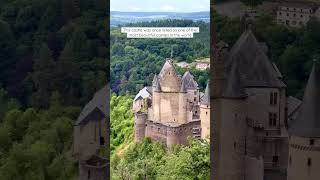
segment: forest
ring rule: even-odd
[[[73,125],[79,114],[81,109],[92,97],[95,92],[106,84],[108,71],[108,49],[107,45],[108,37],[106,17],[106,2],[98,0],[1,0],[0,5],[0,143],[0,180],[7,180],[34,180],[77,179],[78,169],[77,162],[71,157]]]
[[[200,33],[195,35],[193,39],[127,39],[126,34],[120,33],[120,27],[118,27],[111,29],[110,38],[111,52],[110,73],[110,82],[112,91],[119,95],[123,95],[127,94],[134,95],[145,86],[150,86],[155,73],[159,73],[166,59],[171,57],[171,50],[173,53],[173,60],[177,62],[183,61],[192,62],[199,58],[209,57],[210,49],[210,24],[200,21],[194,22],[191,20],[160,20],[162,21],[145,22],[129,24],[125,26],[149,27],[199,27]],[[199,71],[193,68],[192,72],[195,76],[196,80],[200,80],[199,86],[203,91],[209,76],[209,71]]]

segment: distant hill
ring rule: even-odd
[[[186,13],[176,12],[127,12],[111,11],[110,22],[110,24],[112,27],[129,23],[144,22],[148,22],[157,20],[172,19],[191,20],[196,21],[200,21],[209,22],[210,20],[210,13],[209,11],[199,12]]]

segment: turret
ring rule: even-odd
[[[153,81],[152,87],[153,91],[152,101],[153,115],[153,120],[156,121],[160,121],[160,113],[161,113],[160,109],[161,105],[160,107],[160,101],[161,89],[159,79],[157,75],[155,75]]]
[[[201,99],[200,106],[200,110],[201,128],[201,137],[202,139],[206,138],[210,139],[210,97],[209,82],[208,82],[206,87],[205,92],[202,98]]]
[[[186,83],[187,82],[183,81],[182,82],[179,95],[179,111],[178,122],[182,124],[187,122],[187,96]]]
[[[320,120],[320,113],[319,109],[320,105],[320,66],[319,62],[315,62],[305,90],[303,101],[298,115],[292,124],[289,130],[290,139],[289,142],[289,149],[288,172],[288,180],[298,180],[302,179],[315,180],[319,179],[320,175],[319,169],[320,163]]]
[[[139,112],[135,113],[135,142],[140,142],[144,139],[145,135],[146,122],[147,118],[147,114],[143,112]]]

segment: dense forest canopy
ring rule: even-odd
[[[90,99],[92,94],[106,82],[106,73],[107,63],[105,57],[107,57],[108,51],[106,46],[107,38],[105,14],[105,8],[104,1],[94,0],[14,0],[1,3],[0,10],[0,84],[6,89],[10,96],[17,98],[25,108],[29,106],[40,108],[47,108],[50,97],[53,91],[57,91],[63,96],[64,104],[69,105],[82,105]]]
[[[83,105],[92,98],[93,93],[106,84],[108,62],[105,58],[108,54],[107,44],[108,36],[106,18],[106,2],[98,0],[1,0],[0,5],[0,143],[0,180],[7,180],[17,179],[22,180],[36,180],[77,179],[78,171],[78,164],[72,157],[72,137],[73,125]]]
[[[299,98],[302,98],[305,86],[314,60],[320,58],[320,22],[315,19],[311,19],[306,26],[300,29],[292,28],[287,28],[281,25],[277,25],[274,19],[274,17],[268,14],[260,13],[258,17],[254,22],[252,28],[257,38],[261,42],[266,42],[269,48],[268,55],[270,60],[276,63],[280,70],[288,87],[287,90],[288,95],[295,96]],[[213,20],[216,25],[216,27],[220,39],[226,42],[231,46],[232,46],[244,30],[243,22],[238,18],[229,18],[218,14],[214,11],[213,16]]]
[[[126,34],[120,33],[120,28],[118,27],[111,30],[110,40],[111,48],[111,61],[110,65],[111,87],[112,91],[120,95],[129,94],[133,95],[145,86],[150,86],[154,75],[160,71],[165,61],[165,59],[171,57],[171,51],[173,51],[173,59],[177,62],[182,61],[193,62],[195,59],[209,57],[210,49],[210,27],[209,23],[201,22],[203,21],[196,22],[189,20],[161,20],[161,21],[134,23],[125,26],[148,27],[199,27],[200,33],[194,35],[194,38],[190,39],[130,39],[126,38]],[[198,72],[194,69],[196,79],[208,79],[208,72]],[[205,87],[205,83],[201,82],[200,85],[203,90]]]

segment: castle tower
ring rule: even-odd
[[[290,136],[289,145],[288,180],[300,180],[304,179],[309,180],[318,180],[320,176],[320,170],[319,172],[320,162],[320,66],[319,62],[315,62],[306,87],[302,104],[300,111],[297,117],[291,126],[289,130]]]
[[[211,178],[216,179],[221,179],[222,174],[220,171],[220,163],[221,161],[220,156],[221,152],[220,148],[221,140],[220,136],[221,128],[221,121],[222,115],[221,111],[222,106],[221,102],[223,87],[224,89],[225,73],[224,64],[222,54],[222,50],[218,45],[217,41],[218,41],[215,30],[215,26],[213,26],[212,29],[213,34],[212,37],[212,48],[213,66],[212,70],[213,80],[212,86],[213,88],[212,97],[213,99],[212,104],[214,108],[214,110],[212,116],[212,120],[214,123],[212,134],[210,136],[214,139],[211,139],[211,146],[215,150],[211,154],[211,158],[213,161],[212,163],[213,165],[211,169]]]
[[[186,82],[184,81],[182,81],[181,88],[179,94],[179,111],[178,122],[181,124],[183,124],[187,122],[187,97]]]
[[[161,92],[158,94],[160,95],[159,100],[159,104],[155,104],[158,102],[153,103],[154,107],[155,105],[155,110],[157,110],[157,105],[159,105],[159,114],[160,118],[158,118],[162,123],[166,123],[177,122],[179,118],[179,94],[181,86],[181,79],[179,75],[178,75],[174,66],[171,59],[167,59],[163,67],[158,76],[159,84],[161,88]],[[157,115],[154,116],[157,118]],[[155,100],[157,100],[156,98],[155,96]]]
[[[167,59],[162,69],[159,74],[159,82],[161,87],[161,91],[164,92],[179,92],[180,90],[181,79],[179,77],[173,64],[171,59]]]
[[[208,138],[206,139],[210,140],[210,94],[209,83],[208,81],[205,91],[205,93],[201,100],[200,105],[200,110],[201,128],[201,138],[203,139]]]
[[[157,75],[155,75],[153,80],[152,89],[153,94],[152,99],[153,116],[153,120],[159,122],[161,121],[160,116],[160,111],[161,113],[160,107],[161,109],[160,103],[161,89],[159,79]]]
[[[145,135],[146,127],[147,114],[143,112],[138,112],[136,113],[135,114],[135,142],[140,142],[144,139]]]
[[[102,180],[108,178],[109,162],[104,158],[99,156],[99,151],[103,148],[108,148],[107,144],[108,144],[109,139],[107,136],[108,123],[109,115],[108,109],[109,103],[108,99],[110,99],[109,96],[108,86],[105,86],[97,92],[95,94],[91,101],[84,107],[79,116],[74,126],[73,152],[73,156],[78,159],[79,163],[79,180],[90,179]]]
[[[226,51],[219,44],[214,46],[216,51],[214,68],[213,97],[213,121],[215,124],[213,138],[214,151],[213,155],[214,167],[214,178],[221,180],[264,179],[284,179],[287,162],[288,138],[285,124],[285,109],[286,105],[285,90],[286,86],[281,79],[281,75],[275,64],[271,63],[251,30],[247,29],[240,37],[231,49],[226,57]]]

